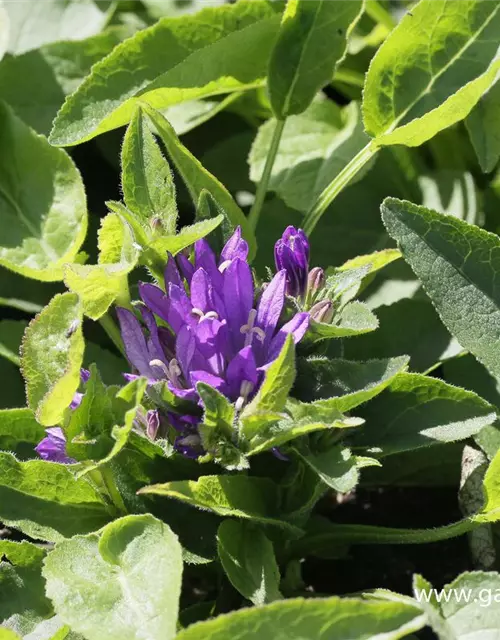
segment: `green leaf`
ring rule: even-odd
[[[27,325],[25,321],[5,320],[0,320],[0,357],[5,358],[17,366],[20,364],[19,353],[22,337]]]
[[[140,490],[138,494],[159,495],[176,499],[204,510],[208,510],[224,517],[234,517],[247,519],[288,529],[297,534],[297,528],[283,520],[279,519],[279,491],[278,486],[268,479],[241,475],[211,476],[201,476],[198,480],[175,481],[146,487]]]
[[[343,359],[317,358],[302,361],[296,384],[297,393],[302,400],[315,401],[311,404],[301,404],[301,409],[307,416],[308,410],[336,410],[340,412],[346,412],[366,402],[382,392],[394,379],[397,375],[407,368],[408,359],[405,355],[394,358],[372,360],[365,362],[348,361]]]
[[[45,552],[31,543],[25,542],[20,543],[0,540],[0,625],[24,636],[33,631],[39,622],[50,616],[52,611],[52,605],[45,595],[44,584],[41,573],[41,565]]]
[[[439,603],[432,597],[435,592],[430,584],[420,576],[414,576],[413,590],[416,600],[428,615],[429,624],[441,640],[476,640],[494,638],[500,626],[500,613],[496,605],[500,591],[500,575],[496,572],[486,572],[476,571],[464,573],[450,583],[445,585],[442,590],[443,596]],[[467,599],[458,598],[458,594],[467,594]],[[427,603],[427,597],[432,601]]]
[[[175,636],[182,574],[182,550],[177,538],[166,524],[149,515],[133,515],[119,519],[105,527],[100,535],[78,536],[58,544],[45,560],[43,575],[47,582],[47,595],[52,599],[56,612],[73,630],[83,634],[89,640],[123,640],[140,637],[169,640]],[[79,606],[78,602],[85,602],[85,607]]]
[[[500,158],[500,83],[498,80],[481,98],[476,106],[466,120],[466,124],[469,135],[477,155],[482,170],[486,173],[493,171]]]
[[[56,295],[49,304],[32,321],[26,330],[22,348],[21,368],[26,382],[28,406],[35,412],[37,419],[42,425],[51,426],[60,422],[66,409],[71,402],[80,382],[80,370],[83,358],[84,344],[82,329],[82,310],[77,295],[70,293]]]
[[[423,627],[426,621],[420,607],[405,602],[373,601],[365,601],[360,599],[332,597],[332,598],[291,599],[252,609],[245,609],[192,625],[178,634],[177,640],[225,640],[236,637],[240,640],[255,640],[257,634],[260,640],[275,640],[278,628],[280,637],[296,640],[325,637],[329,640],[343,640],[350,638],[369,640],[383,639],[388,640],[397,640]]]
[[[173,255],[175,255],[184,249],[194,244],[197,240],[205,237],[217,228],[224,221],[224,216],[220,215],[215,218],[208,220],[202,220],[191,225],[184,226],[178,234],[167,236],[161,236],[151,242],[150,247],[160,258],[163,266],[165,263],[165,256],[168,251]]]
[[[483,490],[485,501],[480,513],[472,517],[473,520],[480,523],[495,522],[500,519],[500,451],[498,451],[486,470],[483,482]]]
[[[80,174],[68,155],[62,150],[51,147],[45,138],[37,135],[18,118],[4,103],[0,103],[0,139],[3,152],[0,164],[0,214],[5,222],[3,229],[0,251],[0,264],[24,276],[44,281],[62,280],[62,265],[75,259],[85,237],[87,226],[86,198]]]
[[[446,216],[404,201],[388,198],[382,205],[382,217],[389,233],[398,243],[404,257],[422,283],[447,328],[463,347],[472,353],[495,375],[500,375],[500,311],[499,307],[500,293],[496,280],[496,274],[500,267],[497,261],[500,240],[498,236],[450,216]]]
[[[309,337],[314,340],[319,340],[346,337],[361,335],[373,331],[378,328],[378,319],[368,307],[365,303],[358,301],[352,301],[345,305],[341,310],[334,318],[333,322],[330,324],[313,320],[310,326]]]
[[[276,118],[283,120],[290,115],[300,114],[309,106],[317,92],[324,86],[331,82],[337,64],[345,53],[348,37],[362,10],[362,0],[338,0],[334,2],[327,0],[289,0],[269,63],[268,83],[271,105]]]
[[[357,269],[365,267],[368,267],[368,271],[364,277],[368,277],[370,276],[401,257],[401,253],[397,249],[389,248],[390,249],[385,249],[368,254],[355,257],[345,262],[337,271],[348,271],[352,269]]]
[[[284,408],[287,398],[295,378],[295,349],[292,335],[288,335],[279,355],[272,363],[267,370],[263,381],[258,392],[251,402],[247,405],[241,415],[242,421],[253,413],[274,412],[279,412]]]
[[[81,40],[99,32],[107,21],[106,12],[100,9],[97,3],[92,0],[72,0],[62,3],[57,0],[44,0],[44,3],[33,3],[29,2],[13,3],[8,2],[5,7],[9,17],[10,26],[9,51],[18,54],[57,40]]]
[[[500,60],[495,60],[498,46],[497,35],[500,28],[500,6],[487,0],[471,0],[458,4],[452,0],[421,0],[390,34],[373,59],[366,78],[363,100],[364,121],[367,132],[374,137],[376,145],[401,144],[417,146],[428,140],[441,130],[465,118],[496,78],[500,65]]]
[[[157,145],[140,108],[136,112],[126,132],[122,149],[122,185],[125,203],[129,210],[134,213],[138,220],[150,233],[156,230],[155,225],[159,227],[164,234],[174,234],[176,230],[177,212],[175,189],[172,173],[168,164]]]
[[[352,490],[357,484],[359,480],[359,473],[358,468],[362,466],[368,459],[359,460],[351,454],[350,450],[339,445],[321,453],[310,453],[304,454],[296,450],[301,458],[321,479],[326,485],[341,493],[346,493]],[[374,467],[378,463],[374,461]]]
[[[221,182],[204,168],[201,164],[180,141],[168,121],[158,112],[146,104],[143,104],[144,109],[150,119],[155,126],[158,134],[162,140],[172,161],[183,178],[194,204],[197,205],[201,194],[204,190],[208,191],[225,213],[233,226],[241,225],[244,237],[249,244],[251,257],[256,252],[255,237],[245,216],[230,194]]]
[[[64,269],[64,282],[68,288],[79,296],[84,314],[95,320],[105,314],[113,302],[120,301],[126,305],[129,297],[127,276],[137,264],[139,257],[139,252],[132,231],[127,223],[118,214],[110,213],[102,220],[99,232],[99,264],[93,265],[67,264]]]
[[[496,417],[494,408],[474,393],[448,384],[440,380],[419,374],[400,373],[385,391],[362,410],[361,415],[367,420],[364,428],[354,436],[353,445],[377,450],[378,455],[386,456],[404,451],[465,439],[477,433],[485,426],[493,423]]]
[[[288,206],[302,212],[307,212],[311,205],[343,167],[365,146],[369,139],[364,132],[358,104],[353,103],[342,110],[331,100],[315,100],[303,114],[287,118],[272,171],[268,191],[275,191]],[[256,183],[260,182],[268,151],[276,125],[276,119],[270,119],[260,127],[251,149],[249,159],[251,180]],[[324,4],[335,6],[340,3],[324,0]],[[312,0],[305,0],[305,5],[313,4]],[[361,179],[364,173],[359,173],[357,179]],[[358,3],[350,2],[353,6]]]
[[[39,460],[19,462],[10,454],[0,452],[0,518],[5,524],[18,528],[24,533],[36,539],[55,541],[80,533],[86,533],[98,529],[112,518],[101,497],[85,479],[76,480],[67,466]]]
[[[220,526],[217,533],[217,540],[218,552],[221,563],[231,583],[241,594],[255,605],[261,605],[282,598],[279,589],[280,575],[272,543],[259,528],[245,521],[225,520]]]
[[[149,28],[140,31],[120,45],[101,62],[95,65],[91,73],[75,93],[66,100],[55,121],[51,137],[52,144],[65,146],[80,143],[129,122],[135,110],[138,100],[144,101],[156,108],[163,108],[179,103],[207,96],[234,92],[258,86],[263,83],[266,73],[267,60],[272,46],[279,17],[270,3],[255,1],[204,9],[195,15],[184,16],[182,20],[166,18]],[[250,49],[254,55],[247,56]]]
[[[43,428],[36,420],[32,411],[26,408],[16,408],[0,410],[0,450],[10,451],[23,458],[30,458],[34,456],[34,447],[45,437],[45,432]]]
[[[23,121],[38,132],[48,136],[53,121],[66,96],[75,91],[79,85],[88,74],[92,66],[109,53],[120,41],[124,39],[129,31],[127,27],[112,27],[101,33],[81,41],[68,41],[51,43],[19,55],[5,57],[0,68],[0,93],[3,98]]]

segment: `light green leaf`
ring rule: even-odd
[[[328,638],[328,640],[344,640],[349,637],[358,640],[397,640],[423,627],[427,621],[419,606],[401,602],[377,601],[365,601],[360,599],[332,597],[332,598],[291,599],[252,609],[245,609],[192,625],[178,634],[177,640],[225,640],[236,637],[240,640],[255,640],[257,634],[260,640],[274,640],[278,637],[290,640],[302,640],[306,638]]]
[[[79,296],[84,314],[95,320],[104,315],[114,301],[118,301],[127,304],[129,295],[127,276],[136,265],[139,258],[139,251],[130,227],[118,214],[110,213],[102,221],[98,235],[99,253],[99,265],[91,265],[69,264],[64,267],[64,282],[68,288]]]
[[[74,260],[85,237],[87,226],[86,198],[80,174],[68,155],[62,150],[51,147],[45,138],[37,135],[18,118],[4,103],[0,103],[0,139],[2,150],[0,162],[0,214],[4,222],[0,251],[0,264],[24,276],[44,281],[56,281],[62,279],[62,264]]]
[[[371,274],[375,273],[389,264],[402,257],[399,250],[391,248],[373,252],[374,253],[358,256],[347,261],[337,269],[340,271],[348,271],[352,269],[357,269],[365,267],[369,269],[365,277],[369,277]]]
[[[243,422],[246,416],[250,416],[254,413],[271,412],[279,412],[284,408],[289,392],[292,387],[295,377],[295,349],[292,335],[288,335],[279,355],[272,363],[267,370],[263,381],[258,392],[251,402],[247,405],[241,415]]]
[[[269,63],[268,83],[271,105],[276,118],[283,120],[290,115],[300,114],[309,106],[317,92],[324,86],[331,82],[337,64],[345,53],[348,37],[362,10],[362,0],[338,0],[334,2],[327,0],[289,0]]]
[[[373,331],[378,328],[378,319],[368,307],[365,303],[358,301],[352,301],[345,305],[330,324],[322,322],[312,321],[310,325],[309,336],[314,340],[319,340],[346,337],[359,335]]]
[[[243,90],[261,85],[266,74],[266,67],[279,19],[275,9],[269,2],[255,1],[204,9],[195,15],[184,16],[181,20],[166,17],[150,28],[141,31],[121,44],[101,62],[94,66],[92,72],[75,93],[67,99],[56,119],[51,136],[51,143],[62,146],[80,143],[129,122],[140,99],[155,108],[164,108],[178,103],[208,96]],[[254,55],[247,56],[250,49]]]
[[[21,368],[25,379],[28,405],[35,413],[38,421],[44,426],[51,426],[60,422],[66,409],[71,402],[80,382],[80,370],[83,358],[84,344],[82,329],[82,310],[78,297],[73,293],[57,294],[49,304],[31,322],[26,330],[22,348]]]
[[[500,290],[495,276],[500,269],[500,240],[498,236],[450,216],[446,216],[404,201],[388,198],[382,205],[382,217],[389,233],[398,243],[404,257],[422,283],[447,328],[457,339],[461,346],[473,353],[494,375],[500,375]]]
[[[445,585],[442,590],[443,596],[439,603],[431,597],[435,592],[430,584],[419,576],[414,576],[413,588],[416,600],[427,613],[430,625],[441,640],[494,640],[500,626],[500,609],[496,606],[500,589],[500,575],[496,572],[484,572],[477,571],[463,573],[451,583]],[[458,598],[458,594],[467,594],[467,599]],[[427,598],[431,599],[431,603],[426,603]]]
[[[326,485],[341,493],[346,493],[352,490],[357,484],[359,480],[359,473],[358,469],[363,463],[358,464],[357,458],[351,454],[350,450],[339,445],[321,453],[310,453],[304,454],[296,450],[302,459],[321,479]],[[375,466],[378,462],[374,462]]]
[[[59,543],[46,559],[42,573],[47,582],[47,595],[52,599],[56,612],[73,630],[83,634],[89,640],[130,640],[140,638],[169,640],[175,636],[182,576],[182,550],[177,538],[166,524],[149,515],[132,515],[117,520],[105,527],[100,535],[76,536],[70,540]],[[78,606],[77,602],[85,602],[85,607]]]
[[[32,411],[26,408],[16,408],[0,410],[0,450],[10,451],[21,457],[34,457],[34,447],[45,437],[45,432],[43,428],[36,420]]]
[[[341,110],[334,102],[327,100],[316,100],[303,114],[287,118],[269,183],[268,191],[275,191],[287,205],[299,211],[306,212],[328,184],[353,157],[365,146],[369,139],[364,132],[358,104],[354,103]],[[276,125],[276,119],[270,119],[261,126],[252,146],[249,158],[251,181],[258,183],[261,179],[269,147]],[[334,5],[339,3],[325,0],[325,4]],[[358,173],[357,180],[362,177],[364,173]],[[305,0],[305,4],[314,4],[309,0]]]
[[[127,36],[129,29],[124,27],[112,27],[101,33],[81,41],[68,41],[51,43],[19,55],[7,55],[0,66],[0,93],[4,99],[24,122],[40,133],[48,136],[54,119],[66,96],[75,91],[84,78],[88,75],[91,67],[110,52],[120,42]],[[35,2],[24,2],[27,7]]]
[[[203,124],[228,107],[234,102],[241,100],[243,94],[235,92],[228,95],[224,99],[204,100],[193,100],[177,104],[162,110],[162,113],[171,124],[178,136],[181,136],[190,131]]]
[[[217,542],[219,558],[224,569],[231,583],[241,594],[255,605],[261,605],[282,598],[279,589],[280,575],[272,543],[261,530],[250,523],[242,520],[225,520],[220,526],[217,533]]]
[[[300,410],[306,417],[309,411],[325,411],[332,410],[342,412],[348,411],[368,401],[383,391],[397,375],[406,369],[408,364],[408,356],[373,360],[365,362],[350,361],[342,359],[334,359],[323,357],[302,361],[297,379],[296,390],[302,400],[315,401],[310,404],[300,403]]]
[[[441,130],[465,118],[496,78],[500,65],[500,60],[494,61],[498,47],[497,35],[500,28],[500,6],[487,0],[466,0],[459,4],[451,0],[421,0],[390,34],[373,59],[366,78],[363,100],[364,121],[367,132],[374,137],[376,145],[401,144],[416,146],[428,140]]]
[[[24,533],[36,539],[48,540],[53,542],[78,533],[93,531],[100,528],[111,519],[111,515],[102,499],[93,487],[84,479],[76,480],[67,466],[60,464],[37,460],[18,462],[12,454],[0,453],[0,518],[5,524],[18,528]]]
[[[175,481],[146,487],[140,490],[138,494],[148,494],[159,495],[176,499],[204,510],[208,510],[224,517],[234,517],[248,519],[265,524],[273,525],[287,529],[297,533],[297,528],[283,520],[279,519],[279,487],[269,479],[241,475],[211,476],[201,476],[198,480]]]
[[[6,628],[25,637],[45,618],[51,615],[52,605],[45,595],[44,584],[41,574],[41,565],[45,552],[41,549],[27,542],[18,543],[0,540],[0,624],[2,629]]]
[[[480,513],[472,518],[474,521],[482,523],[487,522],[497,522],[500,518],[500,451],[498,451],[488,467],[483,480],[483,489],[485,501]]]
[[[221,182],[204,168],[200,163],[179,140],[170,124],[161,114],[145,104],[144,109],[155,127],[166,148],[171,159],[184,180],[194,204],[197,205],[201,194],[204,190],[208,191],[225,213],[233,226],[241,225],[244,237],[249,244],[251,256],[255,251],[255,237],[245,216],[230,194]]]
[[[10,24],[9,51],[19,54],[50,42],[61,40],[80,40],[100,32],[106,21],[106,12],[100,9],[97,3],[92,0],[70,0],[62,3],[57,0],[45,0],[41,2],[7,2],[5,7],[9,16]]]
[[[182,227],[181,231],[177,234],[169,236],[161,236],[154,240],[150,244],[150,249],[160,256],[163,264],[165,263],[165,255],[169,252],[173,255],[194,244],[197,240],[205,237],[213,231],[224,221],[224,215],[220,215],[215,218],[207,220],[202,220],[191,225]]]
[[[126,132],[122,149],[122,186],[126,206],[138,219],[141,224],[150,234],[155,232],[158,225],[161,234],[175,234],[178,211],[177,213],[175,186],[172,173],[168,164],[157,145],[140,108],[138,108]]]
[[[483,172],[488,173],[494,169],[500,158],[500,81],[497,81],[481,98],[465,122],[473,145]]]
[[[365,407],[360,414],[367,420],[363,430],[354,435],[353,445],[376,449],[378,455],[384,456],[424,447],[462,440],[476,434],[484,427],[493,423],[496,417],[494,408],[474,393],[448,384],[438,379],[418,374],[400,373],[384,392]]]
[[[22,337],[26,328],[27,323],[23,321],[7,320],[0,320],[0,357],[5,358],[19,367],[20,362],[19,355],[18,355]]]

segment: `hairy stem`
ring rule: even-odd
[[[99,320],[99,321],[104,330],[115,346],[124,357],[126,356],[120,332],[118,328],[109,313],[104,314]]]
[[[324,212],[340,193],[371,158],[378,152],[379,148],[370,142],[351,160],[323,191],[314,205],[305,217],[304,230],[306,234],[310,235],[316,226]]]
[[[269,150],[267,156],[262,176],[257,188],[255,200],[249,215],[249,221],[253,230],[256,229],[268,187],[271,174],[274,163],[285,124],[285,120],[277,120]]]

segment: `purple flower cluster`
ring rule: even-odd
[[[151,382],[166,380],[172,393],[181,398],[198,403],[200,399],[196,388],[197,382],[203,382],[215,388],[240,407],[255,393],[269,364],[278,356],[288,334],[297,342],[304,336],[309,324],[309,313],[299,312],[283,326],[279,325],[285,303],[288,269],[280,269],[257,300],[252,273],[247,261],[248,247],[238,227],[224,247],[218,260],[206,240],[198,240],[194,246],[194,264],[181,254],[176,261],[170,255],[165,270],[165,292],[156,285],[143,283],[138,286],[143,304],[139,308],[148,336],[144,335],[143,327],[132,312],[122,308],[117,310],[127,357],[139,375],[148,377]],[[158,326],[155,316],[161,319],[167,326]]]

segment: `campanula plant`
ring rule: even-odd
[[[365,0],[262,0],[162,2],[28,1],[0,5],[0,276],[0,640],[268,640],[276,638],[338,640],[420,638],[483,640],[498,635],[500,472],[498,419],[500,364],[499,224],[499,4],[488,0]]]

